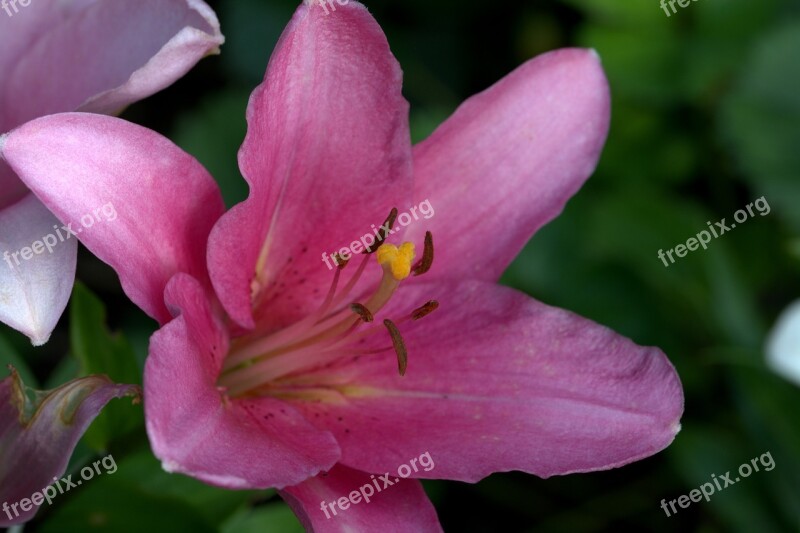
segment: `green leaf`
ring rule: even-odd
[[[150,450],[144,447],[115,462],[117,470],[108,470],[101,476],[97,476],[54,501],[54,509],[45,515],[41,531],[124,531],[219,531],[223,523],[246,512],[245,506],[253,500],[271,495],[269,491],[235,491],[212,487],[190,477],[165,472]],[[76,464],[72,472],[80,472],[80,465]]]
[[[81,373],[80,363],[74,357],[62,357],[56,366],[47,378],[45,382],[45,389],[54,389],[67,382],[77,378],[84,374]]]
[[[207,485],[193,478],[179,474],[171,474],[165,471],[149,449],[145,449],[131,455],[120,461],[116,479],[151,495],[178,499],[193,507],[208,523],[219,524],[249,501],[268,493],[264,491],[243,491],[225,490]]]
[[[800,64],[797,60],[797,52],[800,48],[800,22],[794,22],[768,35],[759,45],[743,67],[741,77],[729,97],[725,100],[721,110],[720,133],[730,152],[754,188],[764,195],[774,210],[791,223],[795,231],[800,230],[800,211],[796,208],[800,201],[800,182],[796,179],[800,168],[800,108]]]
[[[734,396],[744,424],[754,441],[760,442],[760,446],[772,453],[776,466],[769,479],[769,492],[775,502],[780,506],[793,523],[800,524],[800,508],[797,504],[800,499],[800,459],[797,452],[800,448],[800,415],[795,407],[800,403],[800,390],[766,369],[762,354],[753,352],[752,357],[761,368],[754,368],[744,366],[735,368],[733,374],[733,382],[738,394]]]
[[[249,95],[249,89],[223,91],[210,97],[202,103],[200,108],[179,117],[173,136],[178,145],[198,159],[217,181],[227,206],[231,206],[245,199],[248,193],[248,187],[239,170],[237,154],[246,134],[246,123],[245,116]]]
[[[774,470],[753,472],[743,480],[738,473],[740,465],[760,456],[768,450],[758,448],[735,435],[717,430],[685,425],[670,450],[685,481],[685,489],[680,493],[663,495],[668,502],[684,495],[706,483],[712,483],[716,476],[723,490],[714,489],[708,500],[691,503],[689,509],[678,509],[678,513],[690,513],[692,507],[706,507],[712,509],[728,527],[728,531],[747,533],[754,531],[766,533],[777,533],[787,530],[781,520],[780,513],[776,513],[775,503],[764,491],[765,484],[769,484],[779,466],[776,458]],[[732,485],[725,487],[720,477],[729,472]]]
[[[71,349],[81,368],[81,375],[104,374],[117,383],[141,384],[141,376],[133,350],[127,341],[120,335],[112,335],[105,326],[106,315],[103,303],[80,282],[76,282],[70,306],[70,327]],[[121,436],[138,427],[143,426],[143,417],[141,408],[111,404],[97,418],[85,435],[86,442],[95,450],[105,450],[114,436]]]
[[[174,498],[152,495],[118,481],[111,474],[85,483],[63,496],[70,498],[66,505],[61,506],[53,513],[49,515],[38,531],[42,533],[62,533],[66,531],[127,533],[140,533],[144,531],[191,531],[195,533],[212,533],[217,530],[209,524],[190,506]]]
[[[284,502],[275,502],[258,508],[241,512],[230,519],[221,529],[222,533],[303,533],[304,529],[291,509]]]
[[[38,388],[38,382],[25,362],[7,340],[0,334],[0,378],[9,375],[7,368],[9,364],[15,368],[22,379],[27,385],[33,388]]]

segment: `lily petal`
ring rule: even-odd
[[[228,488],[269,488],[296,484],[332,466],[340,456],[339,447],[330,433],[316,429],[293,408],[279,400],[269,398],[228,400],[216,385],[222,359],[228,348],[228,339],[222,324],[214,316],[204,291],[198,282],[187,275],[179,274],[168,285],[165,298],[178,317],[157,332],[152,338],[145,371],[146,422],[152,448],[166,471],[187,474],[211,484]]]
[[[77,110],[105,113],[116,113],[131,103],[161,90],[182,76],[205,55],[216,52],[224,40],[219,30],[219,24],[213,11],[201,0],[125,0],[112,2],[100,1],[87,4],[84,9],[65,12],[63,18],[52,24],[23,50],[11,69],[4,72],[5,81],[0,98],[0,106],[6,113],[2,126],[7,130],[31,119],[48,114]],[[58,83],[41,83],[43,72]],[[22,10],[13,20],[34,14]]]
[[[71,455],[78,441],[93,420],[111,399],[127,396],[138,398],[139,390],[137,386],[114,384],[106,376],[91,376],[77,379],[48,392],[27,391],[17,373],[12,368],[12,375],[0,382],[0,500],[11,505],[40,491],[52,483],[54,478],[64,473]],[[28,512],[19,507],[19,516],[13,516],[10,520],[6,512],[0,513],[0,528],[30,520],[38,510],[38,506],[33,506]]]
[[[254,326],[253,311],[266,321],[265,328],[274,329],[303,317],[322,300],[334,274],[323,263],[322,254],[335,252],[372,231],[371,224],[380,225],[394,206],[408,206],[411,189],[411,148],[408,127],[408,105],[401,95],[401,71],[379,26],[363,5],[353,1],[337,7],[336,16],[326,16],[320,4],[302,3],[282,36],[269,64],[264,83],[252,94],[247,114],[249,130],[239,155],[240,167],[251,188],[249,199],[226,214],[212,233],[209,254],[209,268],[216,290],[228,314],[245,328]]]
[[[447,247],[438,247],[436,261],[427,279],[458,276],[495,282],[538,228],[558,215],[567,201],[591,174],[596,166],[609,127],[610,101],[608,85],[597,54],[593,50],[563,49],[542,55],[521,66],[492,87],[468,100],[426,140],[414,148],[415,200],[429,199],[436,212],[426,225],[413,224],[406,238],[420,243],[425,230],[431,230],[437,242],[447,242]]]
[[[325,533],[361,531],[389,531],[393,533],[422,533],[442,531],[435,510],[418,480],[406,479],[395,482],[393,476],[389,481],[392,485],[383,490],[385,483],[367,473],[337,465],[331,471],[321,474],[298,485],[284,489],[280,494],[293,510],[308,532]],[[351,495],[356,504],[350,503],[344,510],[336,504],[333,511],[328,507],[323,511],[324,502],[335,502],[342,498],[346,499]],[[381,488],[381,493],[373,487],[373,477]],[[358,492],[361,487],[365,487],[363,493]],[[368,496],[369,500],[365,500],[361,494]]]
[[[385,314],[397,318],[431,296],[442,303],[438,311],[401,329],[408,349],[408,370],[400,378],[389,339],[374,338],[366,348],[389,348],[384,354],[364,357],[316,373],[319,385],[342,391],[344,402],[298,404],[308,418],[335,433],[342,450],[342,464],[368,472],[390,471],[421,450],[428,451],[437,465],[431,472],[420,471],[412,475],[474,482],[493,472],[519,470],[542,476],[609,469],[647,457],[667,447],[679,430],[683,404],[682,387],[674,368],[659,349],[641,347],[608,329],[566,311],[546,306],[516,291],[485,282],[467,281],[460,283],[421,284],[405,288]]]
[[[203,56],[216,52],[224,41],[215,13],[201,0],[117,0],[111,3],[92,0],[75,0],[68,2],[35,2],[27,6],[19,6],[13,17],[0,16],[0,115],[0,133],[7,132],[27,120],[47,114],[77,110],[115,114],[129,104],[161,90],[182,76]],[[0,209],[19,200],[26,192],[25,186],[4,162],[0,161]],[[44,73],[60,83],[41,83]]]
[[[0,264],[0,321],[27,335],[35,347],[47,342],[66,306],[70,296],[75,276],[78,239],[69,238],[69,233],[61,229],[61,224],[33,194],[29,194],[20,201],[0,211],[0,253],[2,257]]]
[[[75,222],[74,227],[80,229],[82,217],[98,218],[98,210],[115,215],[84,229],[77,236],[92,252],[115,269],[120,276],[123,288],[132,301],[162,324],[172,319],[163,302],[163,291],[169,279],[178,272],[190,274],[210,287],[205,262],[207,239],[212,226],[225,210],[222,198],[215,181],[198,162],[165,138],[152,131],[116,118],[84,113],[69,113],[40,118],[27,123],[0,139],[0,154],[27,185],[61,221]]]

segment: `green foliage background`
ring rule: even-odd
[[[404,69],[414,140],[422,140],[467,97],[485,88],[535,54],[563,46],[591,46],[601,54],[613,93],[613,118],[608,143],[597,172],[557,219],[536,235],[502,280],[549,304],[561,306],[609,326],[641,344],[661,346],[676,366],[687,392],[683,431],[664,453],[621,469],[542,480],[521,473],[496,474],[475,485],[439,481],[426,484],[446,531],[603,531],[624,527],[653,531],[800,532],[800,390],[769,371],[764,365],[763,340],[780,310],[800,295],[800,6],[796,0],[697,0],[668,19],[655,0],[494,1],[406,0],[392,3],[367,1]],[[75,470],[97,455],[113,452],[120,469],[57,500],[24,529],[28,531],[221,531],[227,533],[299,531],[300,527],[290,510],[271,492],[226,492],[162,471],[148,448],[140,407],[118,402],[93,426],[71,460]],[[236,153],[245,133],[244,113],[249,93],[260,82],[272,48],[298,2],[283,0],[221,0],[214,3],[227,39],[221,56],[209,58],[171,88],[127,110],[123,117],[165,133],[204,164],[219,181],[229,206],[245,197],[247,190],[237,168]],[[124,298],[114,273],[83,251],[72,307],[47,346],[33,351],[25,339],[7,328],[0,329],[0,356],[14,363],[30,386],[52,387],[79,375],[102,371],[121,381],[139,381],[149,335],[156,327]],[[658,506],[769,450],[777,465],[668,518]],[[671,248],[764,195],[772,212],[754,218],[666,269],[656,251]]]

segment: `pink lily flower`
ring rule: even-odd
[[[45,488],[53,484],[64,474],[69,459],[80,438],[105,405],[114,398],[132,396],[137,403],[140,392],[138,386],[113,384],[106,376],[90,376],[74,380],[52,391],[27,391],[18,374],[13,369],[11,375],[0,382],[0,485],[0,527],[6,527],[31,520],[44,501]],[[47,493],[51,498],[67,489],[69,485],[59,483]]]
[[[185,74],[199,60],[207,54],[217,53],[224,40],[214,12],[201,0],[76,0],[67,2],[36,1],[27,3],[3,2],[0,20],[0,132],[10,130],[29,120],[49,114],[74,110],[108,114],[119,112],[128,105],[163,89]],[[29,191],[9,167],[0,160],[0,287],[0,321],[26,334],[36,346],[46,343],[65,308],[73,286],[77,255],[77,242],[58,221]],[[56,244],[45,247],[42,239],[53,234]],[[89,214],[105,203],[90,207]]]
[[[613,468],[647,457],[668,446],[679,430],[684,398],[676,372],[660,349],[641,347],[604,327],[496,284],[501,273],[538,228],[556,216],[594,170],[608,130],[610,100],[607,82],[595,52],[568,48],[533,58],[486,91],[468,100],[429,139],[412,148],[408,136],[408,106],[401,94],[401,71],[379,26],[362,5],[352,1],[328,16],[317,4],[301,4],[277,45],[263,82],[252,95],[247,112],[249,130],[238,160],[251,189],[249,198],[226,213],[215,182],[195,160],[158,134],[114,118],[75,113],[39,118],[0,138],[0,154],[58,218],[67,220],[103,199],[117,206],[119,220],[80,237],[90,250],[117,270],[128,297],[163,325],[152,338],[145,373],[145,410],[151,447],[165,468],[229,489],[277,487],[307,527],[315,531],[372,530],[439,531],[437,516],[417,479],[406,479],[366,501],[326,518],[324,505],[427,452],[436,468],[413,472],[410,477],[477,481],[494,472],[519,470],[543,477]],[[320,258],[372,231],[394,207],[402,211],[427,199],[436,215],[395,230],[374,254],[356,254],[343,268],[328,269]]]

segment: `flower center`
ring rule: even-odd
[[[412,274],[421,275],[429,270],[433,259],[433,244],[430,232],[426,233],[424,254],[421,260],[414,266],[415,246],[408,241],[399,246],[383,242],[388,234],[387,230],[366,250],[358,267],[342,290],[339,286],[343,272],[350,261],[339,258],[331,286],[319,309],[303,319],[277,332],[267,335],[256,333],[235,339],[225,360],[217,385],[230,397],[276,395],[286,390],[279,381],[293,378],[303,372],[314,370],[352,356],[377,355],[395,351],[400,375],[405,374],[408,359],[406,347],[397,325],[423,318],[438,307],[438,302],[431,300],[396,322],[388,319],[383,320],[383,326],[373,325],[374,317],[389,301],[403,280]],[[371,254],[376,253],[377,263],[383,268],[383,276],[374,291],[362,302],[353,302],[349,297],[365,270]],[[391,343],[379,349],[366,349],[357,347],[368,337],[388,332]],[[391,229],[398,212],[394,208],[383,227]]]

